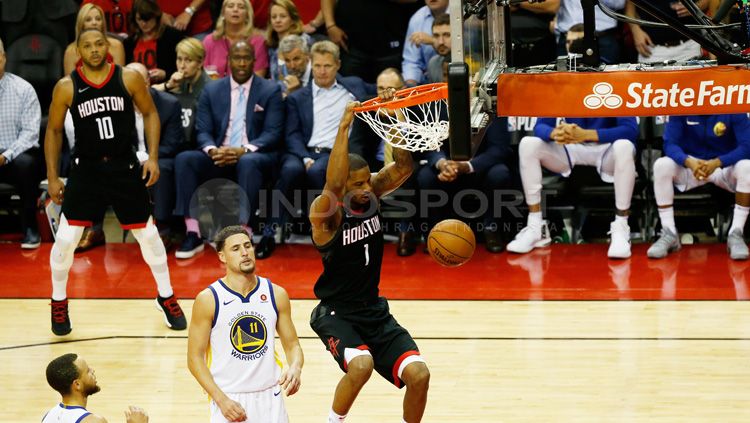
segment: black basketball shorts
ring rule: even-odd
[[[79,158],[73,160],[64,193],[62,212],[71,226],[88,226],[103,219],[107,206],[111,205],[123,229],[135,229],[144,227],[151,214],[151,204],[149,194],[144,181],[141,177],[142,169],[135,155],[129,157],[101,160]]]
[[[411,355],[419,355],[418,347],[408,331],[400,325],[390,313],[388,302],[382,296],[375,304],[356,308],[344,308],[322,302],[312,310],[310,325],[343,371],[348,371],[344,352],[347,348],[368,350],[373,357],[375,370],[384,378],[400,389],[405,384],[398,376],[398,370],[403,360]]]

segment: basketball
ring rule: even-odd
[[[433,259],[443,266],[448,267],[456,267],[461,265],[468,261],[472,256],[474,252],[476,244],[474,233],[466,223],[455,219],[447,219],[436,224],[430,232],[427,241],[427,245],[429,252]]]

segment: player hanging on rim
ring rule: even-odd
[[[52,279],[52,332],[57,335],[66,335],[71,331],[66,288],[74,251],[82,235],[84,227],[102,219],[108,204],[112,206],[123,228],[130,229],[141,247],[141,252],[156,281],[158,293],[157,305],[164,314],[167,326],[175,330],[185,330],[186,320],[172,290],[164,245],[150,216],[151,208],[147,187],[155,184],[159,176],[158,157],[158,145],[160,137],[160,121],[142,75],[106,61],[108,44],[105,34],[98,29],[87,29],[80,33],[76,42],[81,61],[71,75],[63,77],[56,85],[53,93],[45,141],[45,149],[49,196],[58,204],[62,203],[62,214],[50,256]],[[73,153],[70,174],[66,184],[60,179],[58,171],[65,114],[69,109],[74,120],[76,141]],[[135,123],[134,102],[142,114],[149,158],[141,167],[134,151]]]
[[[413,167],[411,153],[398,147],[393,149],[394,162],[385,166],[376,174],[371,174],[367,163],[362,157],[349,153],[348,138],[357,103],[349,103],[340,124],[327,169],[325,185],[322,194],[315,199],[311,206],[312,238],[322,257],[324,269],[314,287],[315,294],[321,301],[312,313],[310,324],[345,374],[336,389],[328,421],[334,423],[343,422],[359,392],[370,377],[373,369],[398,388],[407,387],[404,400],[403,420],[410,423],[421,421],[426,404],[430,373],[412,337],[390,314],[387,300],[379,295],[378,289],[383,251],[383,235],[379,210],[379,198],[400,186],[411,174]],[[392,98],[394,89],[384,95],[384,99]]]

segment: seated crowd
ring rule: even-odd
[[[451,33],[448,0],[420,0],[378,3],[356,0],[294,2],[290,0],[225,0],[221,2],[174,0],[82,0],[73,33],[95,28],[108,33],[110,62],[136,70],[145,78],[162,124],[159,151],[160,180],[151,190],[154,219],[167,249],[174,245],[177,259],[188,259],[202,250],[208,234],[201,233],[200,216],[192,202],[200,185],[221,177],[235,182],[246,196],[238,222],[259,234],[256,257],[266,259],[295,227],[290,224],[324,186],[329,157],[344,108],[350,102],[368,100],[388,89],[445,81],[451,54]],[[495,192],[520,186],[529,211],[526,225],[507,246],[509,252],[524,253],[553,242],[542,213],[542,169],[567,177],[575,166],[594,166],[603,182],[614,183],[615,217],[610,226],[609,258],[630,258],[630,208],[636,179],[638,124],[635,118],[564,117],[538,120],[532,136],[524,137],[514,154],[506,119],[493,120],[478,151],[470,161],[452,161],[447,141],[441,150],[414,154],[415,171],[402,188],[404,201],[416,212],[397,223],[398,255],[413,255],[421,237],[440,220],[450,217],[452,200],[469,189],[492,199]],[[647,256],[658,259],[681,247],[672,209],[675,186],[682,192],[710,182],[737,195],[727,242],[732,259],[748,259],[743,233],[750,205],[750,123],[744,115],[670,117],[664,136],[664,156],[654,163],[653,188],[662,230]],[[37,151],[42,115],[35,89],[18,76],[5,71],[7,46],[0,42],[0,181],[11,183],[21,196],[22,248],[38,248],[40,237],[35,218],[42,159]],[[582,37],[582,10],[578,0],[549,0],[543,3],[524,3],[511,7],[514,62],[520,66],[546,64],[578,47],[576,40]],[[633,44],[623,44],[621,26],[597,9],[597,28],[600,51],[604,63],[685,60],[701,56],[701,47],[674,31],[629,24]],[[357,119],[350,133],[351,150],[365,158],[373,171],[392,161],[392,147]],[[506,248],[498,216],[492,204],[480,213],[479,224],[487,250],[496,254]],[[101,221],[85,231],[77,252],[105,243]],[[80,59],[75,41],[64,40],[63,73],[72,72]],[[136,109],[137,136],[132,146],[143,162],[148,157],[142,119]],[[685,20],[684,6],[677,2],[655,0],[654,5]],[[637,10],[627,0],[601,0],[606,5],[638,18]],[[430,207],[423,193],[445,192],[446,202]],[[65,121],[69,149],[76,152],[72,118]],[[696,1],[708,13],[710,1]]]

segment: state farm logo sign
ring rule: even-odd
[[[621,106],[623,101],[619,95],[613,94],[613,88],[611,84],[605,82],[601,82],[594,85],[592,94],[586,96],[583,101],[585,106],[590,109],[597,109],[603,106],[610,109],[615,109]]]
[[[678,82],[672,83],[668,88],[656,87],[651,83],[632,82],[627,87],[627,95],[625,107],[631,109],[641,108],[650,109],[673,108],[684,108],[710,106],[734,106],[750,104],[750,84],[724,85],[715,84],[715,80],[703,80],[689,86],[682,85]],[[583,103],[586,108],[593,110],[603,107],[611,109],[619,109],[623,104],[622,97],[614,93],[613,85],[606,82],[598,82],[593,87],[593,93],[584,97]]]

